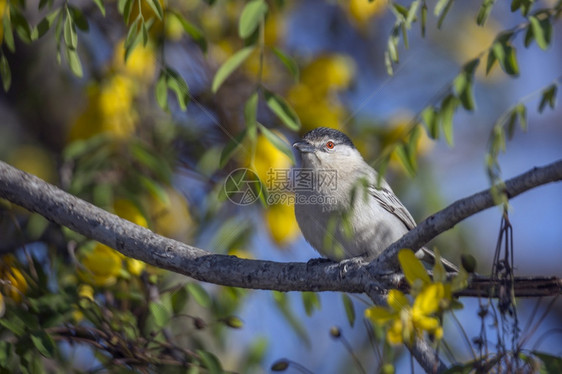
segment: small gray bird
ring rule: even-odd
[[[386,181],[381,180],[377,189],[377,172],[366,163],[350,139],[342,132],[330,128],[320,127],[305,134],[303,139],[292,144],[302,156],[302,167],[294,172],[295,182],[295,214],[300,228],[306,240],[323,256],[335,261],[353,257],[362,257],[368,260],[374,259],[386,248],[416,226],[414,219],[394,193]],[[434,255],[423,247],[418,256],[430,261]],[[455,266],[447,263],[446,267],[450,269]]]

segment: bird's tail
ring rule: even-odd
[[[430,250],[424,247],[423,247],[418,251],[416,252],[416,256],[421,260],[432,265],[436,264],[435,263],[435,254]],[[449,272],[458,272],[459,268],[455,265],[449,261],[441,257],[441,262],[444,266],[446,271]]]

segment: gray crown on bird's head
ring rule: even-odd
[[[331,140],[339,144],[344,144],[349,146],[355,149],[356,148],[351,140],[348,136],[341,132],[337,130],[330,128],[323,127],[319,127],[310,131],[303,136],[303,140],[310,142],[316,142],[320,140]]]

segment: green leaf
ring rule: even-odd
[[[477,15],[477,24],[481,26],[483,26],[486,22],[489,17],[490,14],[493,6],[496,0],[484,0],[484,1],[481,6]]]
[[[509,75],[516,76],[519,74],[519,70],[516,55],[516,49],[507,42],[498,42],[500,41],[494,43],[492,47],[492,51],[504,72]]]
[[[124,44],[125,56],[124,54],[124,59],[126,62],[130,54],[140,40],[141,25],[142,19],[141,17],[137,17],[134,22],[130,25]]]
[[[355,308],[352,299],[347,294],[343,293],[342,294],[342,300],[346,314],[349,323],[351,327],[353,327],[355,322],[356,318]]]
[[[9,17],[14,28],[19,37],[24,43],[29,44],[32,40],[32,32],[27,20],[19,10],[13,6],[10,6],[10,15]]]
[[[412,157],[410,157],[406,144],[400,144],[395,147],[394,152],[398,158],[405,171],[411,176],[415,176],[417,167],[415,163],[412,163]]]
[[[123,15],[123,19],[125,24],[129,24],[129,20],[131,13],[134,1],[135,0],[118,0],[118,8],[119,12]]]
[[[163,18],[163,10],[159,1],[160,0],[145,0],[149,5],[157,16],[159,20],[162,20]]]
[[[405,19],[408,15],[408,9],[405,7],[397,3],[392,3],[392,7],[391,9],[395,11],[394,13],[399,17],[403,19]]]
[[[475,107],[474,98],[472,77],[467,74],[466,72],[462,72],[454,81],[453,85],[454,85],[457,96],[464,108],[468,111],[472,111]]]
[[[320,300],[317,293],[313,292],[302,292],[301,295],[304,308],[307,315],[307,316],[311,316],[314,310],[320,308]]]
[[[517,112],[520,125],[523,131],[527,131],[527,117],[526,112],[527,110],[525,105],[521,103],[516,106],[516,112]]]
[[[56,20],[60,13],[60,8],[56,9],[43,18],[32,31],[32,40],[36,40],[40,38],[48,32],[52,25],[55,20]]]
[[[418,8],[419,8],[420,0],[416,0],[411,3],[411,4],[407,14],[405,22],[407,28],[410,28],[412,23],[414,20],[416,16]]]
[[[495,54],[492,52],[494,51],[489,51],[488,53],[486,65],[486,75],[488,75],[497,60]]]
[[[292,75],[296,83],[297,81],[298,83],[300,74],[298,65],[296,61],[290,56],[286,54],[281,50],[275,47],[272,49],[274,53],[289,71]]]
[[[40,331],[32,333],[30,336],[32,342],[35,347],[39,352],[39,353],[45,357],[50,358],[55,355],[56,347],[55,343],[51,336],[41,329]]]
[[[292,151],[292,147],[274,132],[270,130],[260,123],[258,124],[260,131],[274,147],[286,155],[290,158],[293,164],[295,164],[295,160],[294,155]]]
[[[2,53],[0,57],[0,75],[2,80],[4,91],[8,91],[11,85],[11,72],[10,68],[9,63],[5,55]]]
[[[15,46],[12,28],[12,25],[9,12],[5,12],[3,18],[3,40],[8,48],[12,53],[15,52]]]
[[[441,119],[441,125],[447,142],[450,146],[454,146],[453,133],[453,116],[459,101],[457,98],[452,95],[448,95],[443,101],[441,107],[440,115]]]
[[[430,106],[422,110],[421,117],[428,129],[430,137],[433,139],[438,139],[440,134],[439,127],[439,116],[434,107]]]
[[[191,23],[186,20],[180,13],[173,11],[172,10],[172,14],[178,19],[184,30],[199,46],[200,49],[205,53],[207,50],[207,42],[202,31],[197,27]]]
[[[78,42],[77,35],[74,23],[72,18],[70,12],[69,8],[67,8],[67,13],[64,24],[64,30],[63,35],[66,46],[70,49],[75,50]]]
[[[155,94],[157,102],[161,109],[168,112],[168,94],[167,75],[164,69],[160,73],[159,77],[155,86]]]
[[[103,4],[103,0],[94,0],[94,2],[98,7],[101,13],[104,18],[106,13],[104,2]]]
[[[189,292],[194,298],[197,303],[203,307],[206,308],[210,307],[211,303],[211,299],[210,297],[203,287],[199,284],[194,282],[189,282],[191,283],[187,283],[186,287]]]
[[[510,139],[511,140],[514,134],[517,116],[517,114],[516,110],[512,110],[506,123],[506,130],[508,135],[508,139]]]
[[[189,102],[189,89],[187,84],[183,78],[174,70],[170,68],[165,69],[167,76],[167,84],[170,89],[175,92],[178,103],[182,111],[185,111]]]
[[[393,76],[393,69],[392,62],[388,50],[384,52],[385,68],[386,66],[387,73],[389,76]]]
[[[189,292],[188,292],[186,287],[180,287],[180,288],[173,292],[171,296],[171,302],[172,310],[174,314],[178,314],[182,312],[189,298]]]
[[[421,262],[415,255],[413,251],[409,249],[401,249],[398,254],[398,258],[405,277],[409,284],[413,286],[420,281],[425,285],[431,283],[431,280],[426,270]]]
[[[265,15],[268,10],[268,6],[266,2],[262,0],[252,0],[246,4],[241,14],[239,22],[239,36],[244,39],[250,36],[256,29],[263,20]]]
[[[547,104],[548,104],[551,109],[554,109],[556,102],[557,85],[556,84],[552,84],[544,90],[543,90],[541,98],[538,109],[539,113],[542,113]]]
[[[398,63],[399,61],[398,53],[396,43],[391,39],[393,38],[389,38],[387,45],[387,50],[390,60],[395,63]]]
[[[230,139],[221,152],[219,164],[220,168],[224,168],[227,163],[236,152],[242,144],[243,141],[248,133],[248,129],[246,128],[238,134],[233,138]]]
[[[254,46],[250,46],[242,49],[231,56],[228,60],[223,63],[216,73],[212,83],[212,92],[216,93],[222,84],[232,73],[235,70],[245,61],[254,50]]]
[[[155,302],[150,302],[149,307],[150,313],[154,319],[155,322],[158,327],[161,328],[167,325],[171,318],[171,314],[168,310],[163,304]]]
[[[201,350],[196,350],[197,355],[198,355],[200,360],[203,365],[208,371],[208,373],[213,374],[221,374],[224,372],[222,368],[221,364],[217,357],[213,354],[209,352]]]
[[[68,63],[73,74],[78,77],[81,78],[83,75],[82,66],[76,50],[68,48],[66,48]]]
[[[75,25],[81,30],[87,32],[89,29],[89,27],[87,19],[84,15],[81,10],[73,6],[69,5],[68,8],[69,10]]]
[[[250,97],[245,104],[244,111],[244,115],[246,127],[248,131],[249,138],[253,141],[255,141],[257,133],[257,113],[259,97],[258,92],[254,92]]]
[[[434,12],[436,16],[440,16],[439,17],[437,25],[437,28],[440,29],[443,23],[445,18],[453,4],[454,0],[439,0],[435,7],[435,11]]]
[[[264,94],[267,106],[272,110],[274,114],[278,117],[285,126],[294,131],[300,130],[301,124],[297,114],[285,99],[278,95],[268,90],[264,90]]]

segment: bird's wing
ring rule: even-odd
[[[381,188],[377,188],[374,186],[369,186],[368,189],[369,193],[378,201],[383,208],[389,212],[394,215],[402,221],[408,230],[413,229],[416,225],[415,221],[409,212],[404,206],[401,202],[391,190],[383,187]]]

